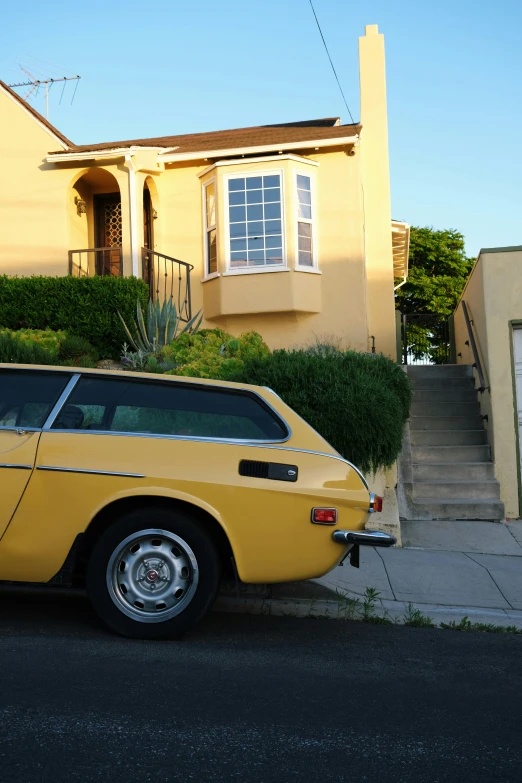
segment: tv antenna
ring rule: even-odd
[[[36,96],[42,86],[45,88],[45,114],[47,121],[49,118],[49,94],[50,90],[55,83],[64,83],[60,97],[59,103],[61,103],[65,90],[68,81],[76,81],[76,84],[71,101],[72,105],[81,76],[79,75],[43,78],[34,75],[32,71],[39,70],[35,67],[30,65],[31,71],[19,62],[19,67],[28,77],[26,81],[11,84],[7,85],[12,88],[28,87],[30,88],[24,98],[27,101],[36,90]]]

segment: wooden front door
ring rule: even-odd
[[[122,274],[121,252],[122,244],[122,217],[121,200],[119,192],[94,196],[95,235],[96,257],[96,275],[117,276]]]

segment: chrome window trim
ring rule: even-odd
[[[271,440],[265,439],[259,441],[250,439],[224,439],[208,437],[180,438],[181,439],[199,440],[216,442],[255,443],[286,443],[293,435],[291,427],[281,414],[276,410],[264,396],[253,390],[247,389],[231,389],[217,385],[192,383],[200,389],[210,389],[225,392],[229,391],[239,393],[258,398],[275,417],[278,423],[286,428],[287,434],[284,438]],[[123,376],[94,375],[87,372],[82,372],[73,376],[43,425],[43,431],[50,431],[61,409],[72,392],[76,384],[81,377],[87,377],[111,380],[117,379],[126,380]],[[71,430],[61,429],[56,431],[64,433],[76,432],[74,433],[84,432],[96,434],[113,434],[135,436],[143,436],[165,438],[173,438],[177,436],[158,434],[102,430]],[[172,384],[181,389],[188,384],[181,384],[174,381],[157,381],[153,379],[143,379],[131,377],[128,382],[133,383],[160,383],[164,386]]]
[[[73,374],[57,401],[51,410],[41,429],[44,431],[49,430],[65,404],[68,398],[82,374]]]
[[[69,468],[57,466],[38,465],[35,469],[39,470],[71,473],[88,474],[134,478],[146,478],[145,474],[141,474],[121,472],[97,470],[91,469]]]
[[[15,469],[33,470],[33,465],[21,464],[16,464],[0,463],[0,468]]]
[[[41,432],[41,428],[29,427],[24,426],[0,425],[0,431],[12,431],[18,434],[23,434],[27,432]]]
[[[156,439],[193,442],[210,443],[225,445],[239,445],[247,447],[273,449],[287,452],[302,453],[331,458],[340,461],[349,466],[354,470],[361,479],[366,489],[369,489],[368,484],[366,479],[360,470],[352,463],[339,455],[330,453],[299,448],[281,445],[274,445],[274,442],[241,440],[183,436],[175,435],[166,435],[147,433],[133,433],[114,431],[80,430],[55,429],[48,432],[61,434],[100,435],[131,437],[138,437]]]

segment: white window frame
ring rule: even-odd
[[[223,178],[225,194],[225,221],[224,232],[226,247],[225,255],[226,263],[226,270],[223,274],[227,276],[246,274],[254,274],[287,271],[289,271],[287,264],[286,237],[285,208],[285,194],[284,169],[263,169],[261,170],[249,170],[245,171],[239,170],[229,174],[225,174]],[[229,179],[245,178],[255,176],[268,176],[276,175],[280,176],[281,198],[281,220],[282,242],[282,263],[277,265],[265,265],[257,267],[249,267],[231,268],[230,249],[229,192]]]
[[[295,270],[303,272],[321,274],[318,268],[318,228],[316,198],[316,181],[315,174],[310,171],[299,168],[294,168],[293,173],[293,180],[294,192],[293,190],[295,223],[294,231],[295,251]],[[312,228],[312,266],[299,265],[299,251],[298,226],[299,222],[304,222],[310,224]],[[308,219],[299,217],[299,207],[297,175],[307,176],[310,180],[311,200],[311,210],[312,218]]]
[[[219,270],[218,240],[219,236],[218,225],[218,193],[217,178],[213,177],[202,184],[202,201],[203,223],[204,260],[204,273],[202,281],[210,280],[220,275]],[[207,209],[206,188],[212,184],[214,185],[215,215],[215,223],[211,226],[207,226]],[[208,234],[212,230],[216,230],[216,263],[217,267],[215,272],[209,272]]]

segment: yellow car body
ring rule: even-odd
[[[371,497],[364,477],[270,389],[208,380],[125,372],[11,365],[0,365],[0,404],[3,380],[18,374],[35,389],[29,421],[40,426],[24,426],[17,405],[10,401],[0,415],[0,580],[47,583],[59,574],[81,534],[99,535],[119,509],[147,508],[152,501],[193,510],[228,542],[240,580],[250,583],[269,583],[306,579],[325,575],[345,557],[351,544],[334,540],[333,530],[363,531],[370,511]],[[263,406],[262,416],[272,416],[280,430],[281,438],[239,438],[229,429],[227,437],[205,437],[188,428],[174,432],[123,431],[114,426],[109,431],[99,423],[85,424],[85,415],[101,416],[96,405],[69,404],[78,388],[97,389],[101,378],[109,389],[143,389],[168,395],[173,389],[184,400],[200,395],[202,390],[219,394],[219,401]],[[64,388],[57,401],[41,403],[37,389],[54,382],[57,377]],[[316,507],[337,509],[336,525],[313,524],[311,514]],[[275,465],[276,478],[267,478],[265,465]],[[75,429],[79,408],[82,412],[82,429]],[[135,414],[137,407],[125,407],[126,415]],[[218,429],[228,422],[220,413]],[[242,467],[254,475],[241,475]]]

